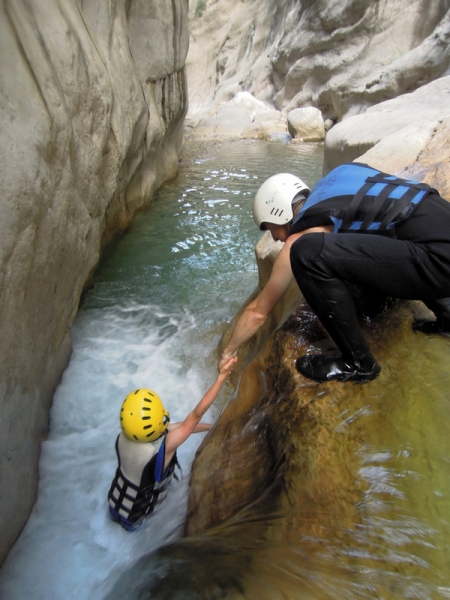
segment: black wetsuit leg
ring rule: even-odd
[[[415,319],[412,324],[412,328],[414,332],[418,331],[427,334],[438,334],[450,337],[450,298],[443,298],[443,299],[428,301],[424,301],[428,308],[435,314],[436,318],[435,320],[420,318]]]
[[[380,370],[370,351],[368,344],[359,325],[352,295],[347,284],[342,280],[342,276],[337,277],[330,264],[327,251],[325,262],[323,258],[325,243],[330,237],[339,241],[339,234],[311,233],[301,237],[292,245],[290,254],[292,271],[305,298],[341,352],[343,357],[307,356],[298,359],[296,365],[298,370],[307,377],[320,381],[335,379],[343,381],[349,380],[368,381],[374,378]],[[343,266],[344,262],[338,260],[337,264]],[[331,244],[327,244],[332,255]]]
[[[360,285],[378,290],[387,296],[422,300],[433,306],[433,302],[450,296],[450,211],[448,211],[448,229],[444,232],[448,239],[435,239],[429,229],[433,226],[433,218],[417,220],[407,228],[401,228],[402,237],[406,234],[413,239],[397,239],[365,233],[313,233],[302,236],[291,246],[291,266],[298,284],[306,299],[340,350],[345,363],[363,372],[372,372],[374,361],[364,336],[359,326],[352,295],[347,284]],[[420,234],[426,243],[417,241]]]
[[[436,268],[444,279],[450,280],[450,203],[442,198],[437,194],[429,194],[417,208],[410,219],[400,224],[397,228],[397,235],[399,239],[408,239],[414,242],[426,244]],[[439,334],[450,335],[450,297],[442,298],[440,293],[438,298],[423,297],[423,301],[436,316],[436,320],[422,319],[415,319],[412,326],[414,331],[420,331],[427,334]]]
[[[311,285],[318,288],[319,295],[326,295],[324,284],[331,279],[337,279],[349,283],[375,289],[386,295],[401,298],[431,301],[450,296],[450,279],[437,270],[426,245],[418,244],[405,240],[401,240],[368,234],[329,233],[310,233],[301,237],[291,246],[291,263],[295,277],[303,293]]]

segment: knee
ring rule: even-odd
[[[292,245],[290,251],[290,256],[291,266],[294,274],[308,271],[312,268],[317,265],[317,260],[323,247],[324,239],[324,233],[308,233],[297,239]]]

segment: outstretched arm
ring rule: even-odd
[[[219,363],[219,369],[232,357],[236,356],[237,352],[241,345],[253,336],[260,328],[264,324],[272,310],[284,294],[292,281],[293,277],[290,261],[290,247],[292,242],[288,240],[280,252],[274,263],[269,280],[258,296],[244,309],[235,326],[228,342],[223,350]]]
[[[212,427],[212,424],[206,423],[198,423],[196,427],[194,428],[193,433],[199,433],[207,431]],[[179,422],[175,423],[170,423],[168,426],[168,431],[172,431],[176,429],[182,425],[182,422]]]
[[[247,306],[237,322],[219,361],[219,369],[230,357],[234,357],[241,345],[253,336],[265,322],[270,313],[284,294],[292,281],[293,277],[290,261],[290,252],[292,244],[300,237],[306,234],[332,231],[332,226],[321,226],[308,229],[293,235],[289,236],[273,265],[272,272],[268,282],[256,299]]]
[[[198,429],[200,420],[216,398],[221,388],[228,376],[231,372],[237,359],[232,357],[222,367],[216,380],[203,397],[196,407],[192,410],[181,424],[174,429],[170,430],[166,437],[166,446],[164,470],[167,468],[177,448],[196,430],[202,430],[203,428]],[[205,430],[210,428],[208,426]]]

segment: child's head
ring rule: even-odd
[[[160,436],[167,432],[168,424],[170,420],[169,413],[165,409],[158,395],[151,390],[145,388],[141,388],[130,393],[123,402],[120,415],[120,421],[124,434],[131,440],[139,442],[149,442],[157,440]]]

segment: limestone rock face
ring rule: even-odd
[[[198,118],[187,119],[187,132],[193,135],[208,136],[218,135],[249,138],[270,139],[272,134],[288,134],[286,121],[281,112],[270,108],[265,104],[247,92],[238,92],[229,99],[229,95],[226,91],[219,98],[207,111],[201,113]]]
[[[196,2],[190,5],[191,41],[187,62],[190,99],[190,114],[196,117],[219,103],[222,94],[228,94],[228,100],[240,91],[247,91],[270,107],[285,113],[299,107],[312,106],[321,110],[324,119],[339,121],[348,116],[362,112],[372,105],[414,90],[447,73],[450,59],[450,15],[447,2],[439,0],[425,3],[421,0],[363,1],[348,0],[292,2],[288,0],[224,0],[220,2],[208,0],[202,14],[196,16]]]
[[[300,138],[306,141],[317,141],[325,139],[325,124],[321,112],[317,109],[313,107],[305,107],[296,109],[289,112],[287,117],[289,133],[295,138]]]
[[[414,92],[381,103],[368,109],[365,113],[351,117],[338,124],[329,131],[326,138],[324,171],[328,171],[340,164],[357,159],[381,170],[411,177],[424,181],[436,187],[444,197],[450,198],[450,173],[448,167],[450,156],[450,147],[448,143],[450,135],[450,77],[443,77],[422,87]]]
[[[99,3],[92,0],[51,0],[41,3],[28,0],[3,0],[0,4],[0,45],[1,65],[0,110],[0,166],[2,183],[0,233],[0,335],[0,419],[3,425],[0,444],[1,470],[0,507],[0,563],[21,529],[35,500],[40,439],[46,435],[51,398],[71,351],[69,329],[75,315],[83,288],[97,264],[100,250],[115,232],[126,227],[134,213],[148,205],[155,190],[176,173],[187,101],[184,65],[188,47],[187,0],[108,0]]]
[[[256,115],[251,124],[241,132],[241,137],[248,139],[259,139],[270,140],[278,137],[290,139],[290,134],[288,134],[286,119],[285,119],[280,111],[274,110],[269,110],[261,114]]]

